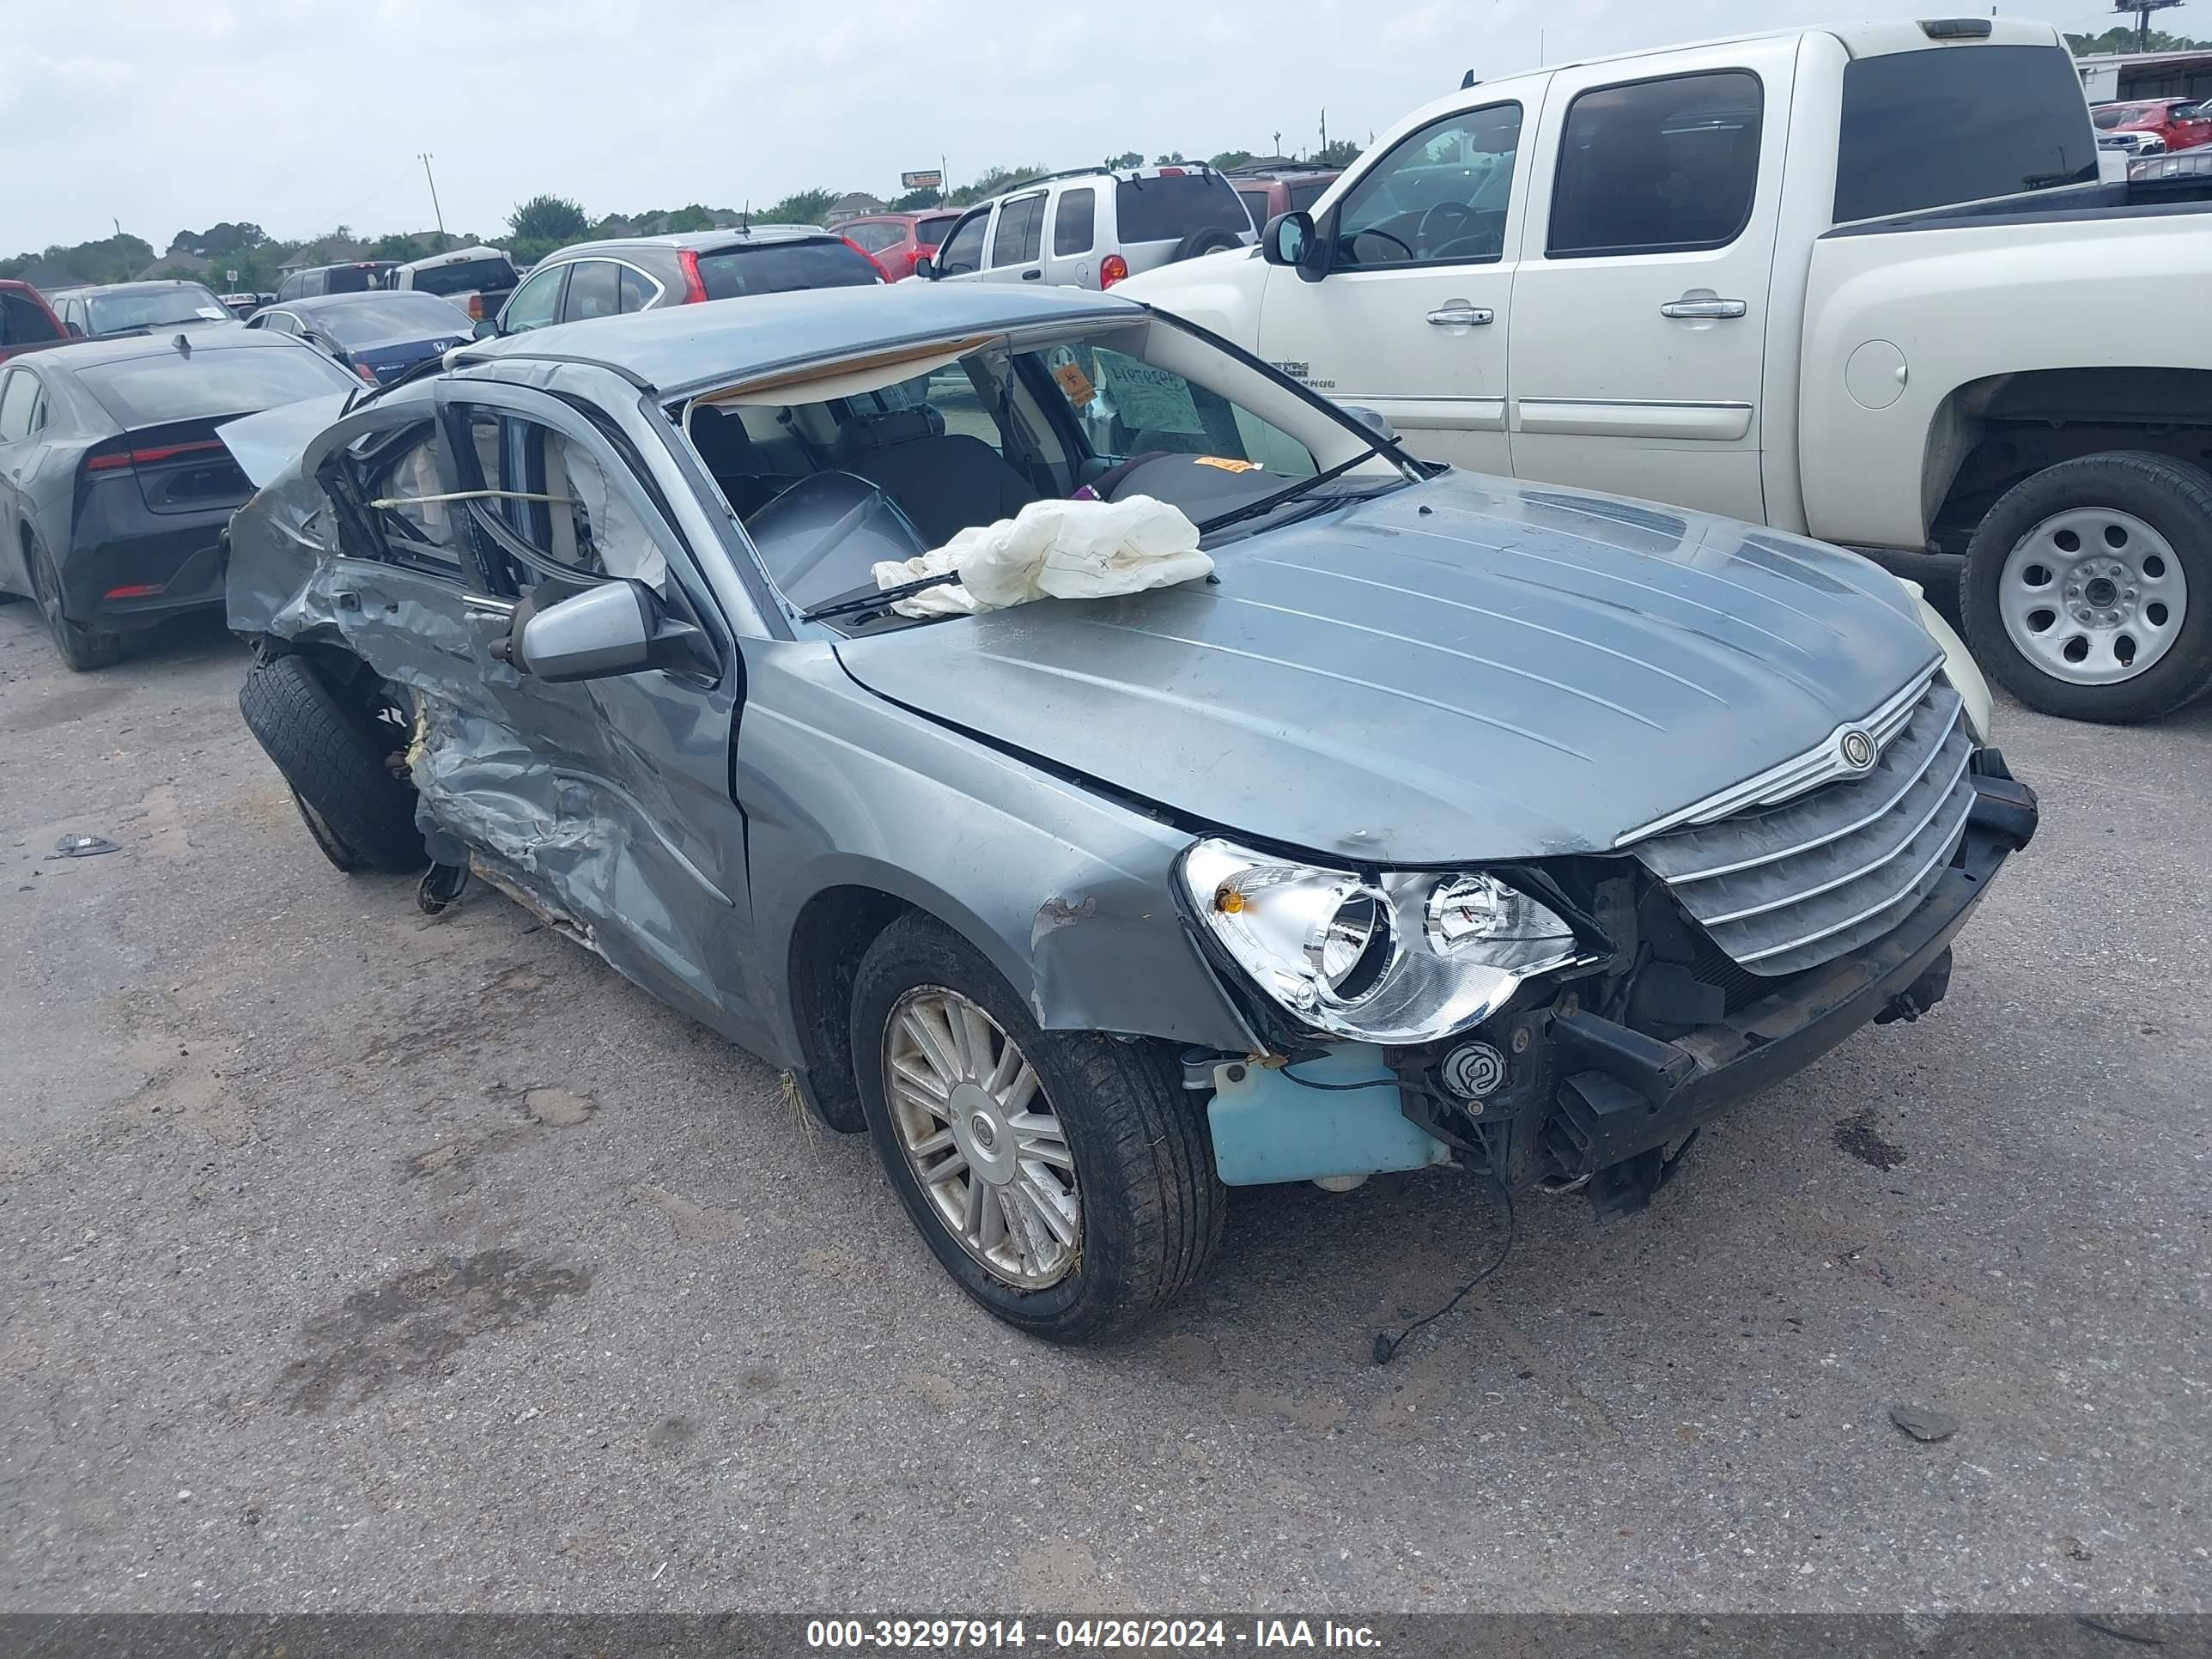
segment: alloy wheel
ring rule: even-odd
[[[1997,603],[2008,639],[2033,665],[2056,679],[2079,685],[2112,684],[2134,678],[2156,664],[2179,639],[2186,615],[2189,593],[2182,564],[2165,535],[2139,517],[2116,509],[2086,506],[2052,514],[2032,528],[2012,549],[2000,573]]]
[[[936,985],[908,990],[892,1006],[882,1038],[884,1091],[896,1139],[935,1215],[971,1257],[1001,1282],[1022,1290],[1041,1290],[1064,1279],[1079,1260],[1083,1217],[1074,1161],[1060,1121],[1020,1049],[984,1008],[960,993]]]

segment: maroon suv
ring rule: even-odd
[[[916,260],[934,252],[945,234],[961,215],[958,210],[943,210],[923,212],[875,214],[842,222],[832,228],[873,257],[893,281],[913,276]]]
[[[0,279],[0,362],[22,352],[59,343],[68,338],[65,330],[49,303],[34,286],[19,280]]]
[[[1286,166],[1248,173],[1232,172],[1227,175],[1249,216],[1255,231],[1263,231],[1270,219],[1290,211],[1308,211],[1340,173],[1341,169],[1299,166]]]

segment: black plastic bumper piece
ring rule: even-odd
[[[1856,952],[1796,977],[1777,994],[1667,1043],[1583,1012],[1551,1022],[1563,1079],[1552,1118],[1581,1160],[1570,1174],[1591,1174],[1682,1138],[1720,1110],[1801,1070],[1903,998],[1918,1012],[1948,989],[1950,941],[1984,896],[1990,877],[2034,831],[2036,808],[2033,793],[1998,770],[1975,777],[1976,796],[1960,854],[1919,908],[1889,934]]]

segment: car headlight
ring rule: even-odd
[[[1579,954],[1572,930],[1550,908],[1482,872],[1389,872],[1376,878],[1273,858],[1215,838],[1197,842],[1184,854],[1180,872],[1195,915],[1258,988],[1301,1021],[1331,1034],[1364,1042],[1398,1044],[1432,1041],[1478,1023],[1504,1005],[1525,977],[1566,964]]]

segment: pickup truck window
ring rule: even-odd
[[[2056,46],[1972,46],[1897,53],[1853,61],[1844,72],[1834,217],[1838,223],[2096,180],[2097,146],[2076,70],[2068,52]]]
[[[1350,192],[1337,216],[1334,263],[1338,266],[1495,262],[1503,257],[1504,223],[1522,118],[1520,105],[1503,104],[1449,116],[1408,136]]]
[[[1713,249],[1731,243],[1748,222],[1755,194],[1763,106],[1762,83],[1748,70],[1732,70],[1668,77],[1585,91],[1568,107],[1553,193],[1547,254],[1554,258]]]

